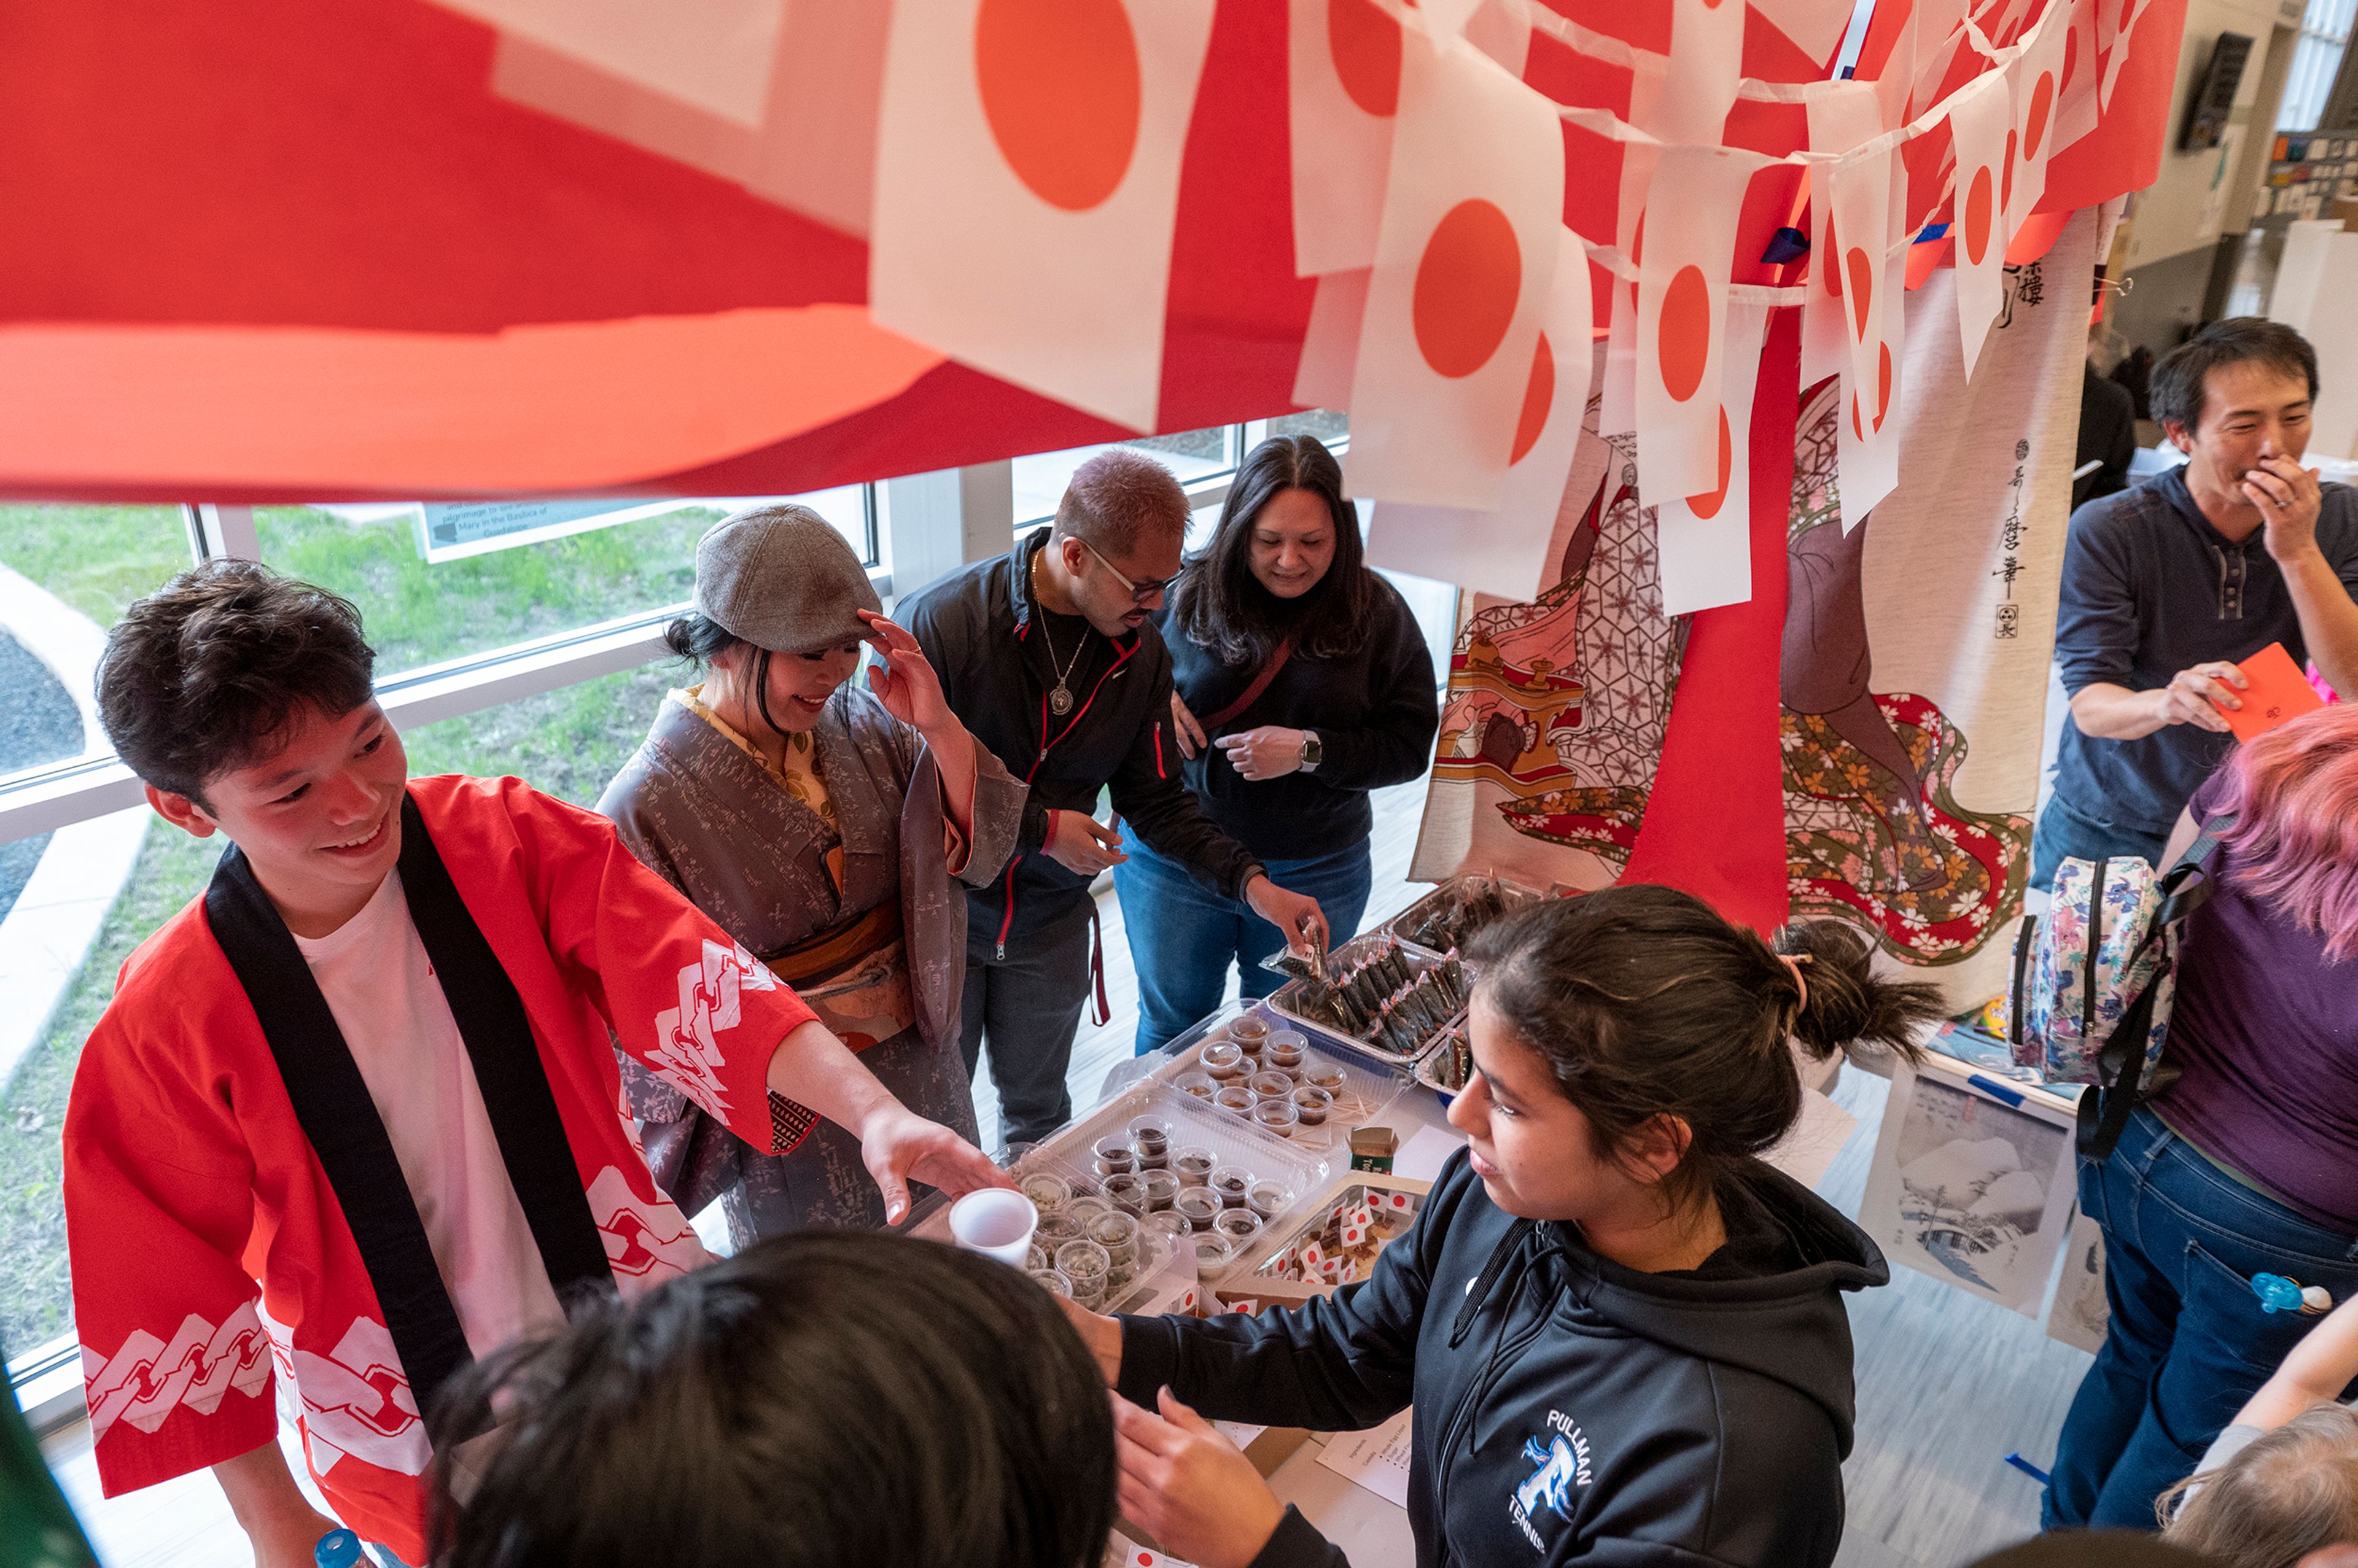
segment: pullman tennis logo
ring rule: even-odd
[[[1537,1437],[1527,1437],[1520,1456],[1534,1466],[1533,1473],[1514,1490],[1510,1504],[1510,1517],[1534,1547],[1544,1551],[1545,1545],[1531,1519],[1543,1507],[1562,1519],[1569,1519],[1573,1514],[1572,1489],[1591,1485],[1590,1444],[1577,1424],[1560,1411],[1551,1410],[1546,1422],[1554,1433],[1545,1444]]]

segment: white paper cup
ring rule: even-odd
[[[1021,1192],[1003,1188],[982,1188],[958,1198],[949,1211],[948,1225],[957,1245],[1018,1268],[1024,1266],[1039,1217],[1035,1205]]]

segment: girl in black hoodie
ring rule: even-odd
[[[1797,1119],[1801,1098],[1794,1046],[1823,1061],[1847,1041],[1871,1039],[1913,1057],[1913,1030],[1940,1011],[1932,987],[1875,980],[1859,937],[1823,922],[1786,928],[1771,946],[1686,893],[1629,885],[1535,906],[1482,932],[1468,956],[1482,966],[1469,1027],[1476,1072],[1449,1114],[1471,1142],[1445,1166],[1412,1231],[1384,1251],[1370,1280],[1294,1311],[1204,1319],[1074,1316],[1116,1387],[1122,1510],[1178,1554],[1210,1568],[1334,1568],[1345,1560],[1209,1426],[1206,1417],[1340,1431],[1373,1426],[1410,1404],[1416,1410],[1409,1506],[1421,1568],[1594,1564],[1600,1568],[1826,1568],[1843,1531],[1841,1465],[1853,1436],[1852,1345],[1841,1292],[1887,1282],[1888,1267],[1868,1236],[1806,1189],[1758,1161]]]

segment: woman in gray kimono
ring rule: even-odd
[[[952,879],[982,885],[1002,869],[1013,845],[1026,788],[970,736],[945,702],[938,681],[914,637],[884,617],[865,569],[834,528],[805,506],[770,505],[737,513],[698,543],[693,611],[666,631],[672,651],[708,666],[702,684],[667,694],[646,740],[599,800],[626,845],[791,986],[904,1105],[973,1139],[977,1123],[957,1040],[968,899]],[[745,1145],[675,1091],[625,1059],[623,1080],[655,1177],[689,1214],[720,1197],[735,1246],[808,1226],[880,1226],[883,1209],[853,1136],[824,1124],[791,1154],[773,1158]],[[866,690],[850,683],[865,643],[880,655]]]

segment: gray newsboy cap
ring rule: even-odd
[[[881,613],[882,604],[865,568],[842,535],[813,509],[793,503],[752,507],[730,515],[703,535],[697,547],[693,608],[736,637],[775,653],[807,653],[860,639],[869,633],[855,612],[861,608]]]

